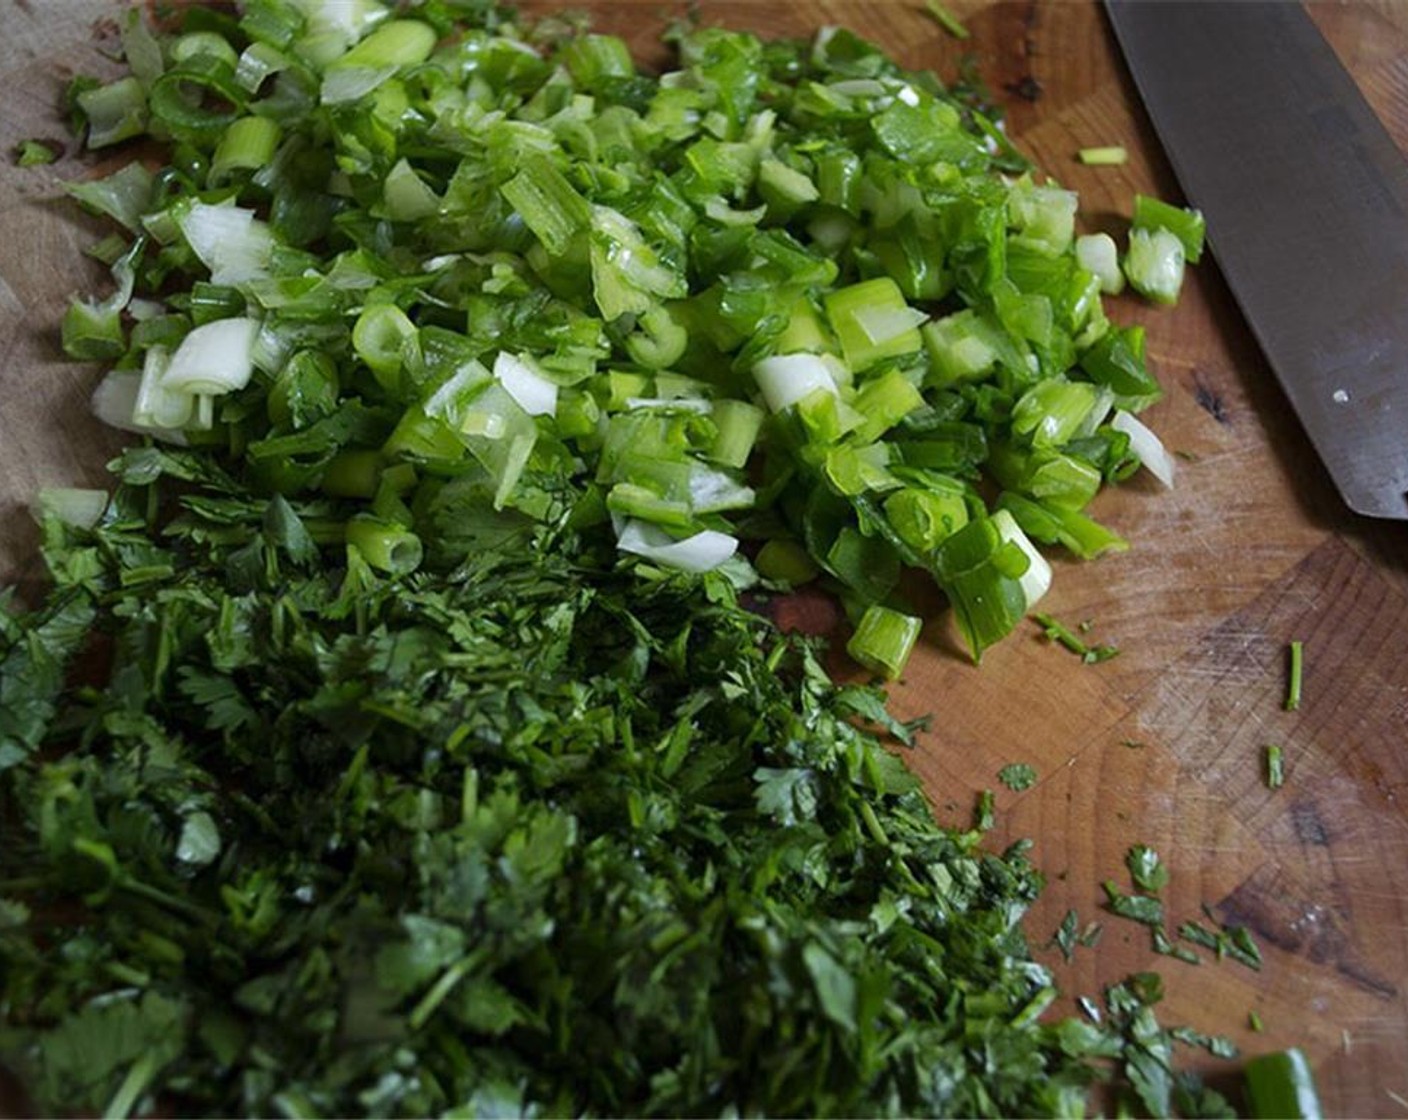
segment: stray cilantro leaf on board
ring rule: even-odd
[[[1019,792],[1032,788],[1036,784],[1038,776],[1034,767],[1024,763],[1012,763],[1001,768],[998,773],[998,778],[1010,791]]]

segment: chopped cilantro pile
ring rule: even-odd
[[[910,741],[875,689],[832,684],[807,641],[782,636],[748,607],[747,594],[823,573],[862,621],[851,647],[875,671],[896,676],[920,631],[897,590],[902,567],[927,570],[948,593],[975,654],[1013,629],[1050,579],[1031,538],[1089,556],[1124,544],[1080,509],[1139,463],[1117,418],[1156,399],[1138,331],[1112,328],[1072,243],[1074,196],[1015,173],[1019,159],[981,109],[842,30],[796,45],[715,29],[681,28],[677,71],[651,78],[607,35],[534,36],[485,2],[428,0],[396,12],[371,0],[252,0],[238,8],[187,6],[160,36],[133,14],[122,30],[130,75],[74,83],[69,104],[92,149],[152,136],[170,153],[159,171],[138,160],[70,192],[121,229],[93,250],[112,265],[114,292],[72,304],[62,328],[71,355],[109,364],[94,410],[145,439],[114,462],[115,492],[51,490],[39,502],[51,589],[33,609],[0,599],[0,1054],[44,1112],[325,1115],[790,1114],[1081,1114],[1091,1084],[1113,1076],[1145,1111],[1220,1107],[1172,1069],[1173,1034],[1156,1026],[1150,977],[1111,990],[1103,1023],[1042,1021],[1057,992],[1029,953],[1019,921],[1041,884],[1021,845],[994,855],[975,831],[940,828],[915,780],[879,736]]]

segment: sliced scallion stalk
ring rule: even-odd
[[[916,353],[924,344],[917,327],[928,317],[909,306],[895,281],[887,277],[881,277],[827,293],[823,300],[827,316],[849,367],[857,373],[886,358]]]
[[[405,575],[419,568],[423,555],[423,545],[418,536],[402,526],[367,516],[360,515],[349,520],[346,526],[346,543],[355,549],[372,568],[394,575]]]
[[[416,65],[427,60],[434,49],[437,37],[434,27],[421,21],[409,19],[392,19],[377,27],[331,65],[330,70],[363,68],[368,70],[395,69]]]
[[[148,119],[147,92],[136,77],[127,77],[79,94],[76,100],[88,123],[87,146],[93,148],[109,146],[142,134],[146,130]]]
[[[555,415],[558,399],[558,385],[544,377],[530,356],[524,355],[513,355],[507,352],[499,352],[493,367],[493,373],[509,394],[529,416]]]
[[[1275,790],[1281,788],[1285,779],[1283,749],[1278,745],[1273,744],[1265,747],[1265,780],[1268,789]]]
[[[1076,257],[1080,266],[1097,277],[1102,291],[1108,294],[1117,294],[1124,290],[1125,277],[1119,266],[1117,247],[1113,239],[1106,232],[1077,237],[1075,244]]]
[[[1141,421],[1130,413],[1120,410],[1115,413],[1110,427],[1129,436],[1130,448],[1139,458],[1142,464],[1165,486],[1171,488],[1174,484],[1176,468],[1174,460],[1157,436]]]
[[[260,329],[260,321],[247,318],[233,318],[211,322],[194,329],[183,339],[160,378],[161,387],[166,393],[220,395],[241,389],[248,383],[253,371],[253,348]],[[167,423],[163,426],[181,426]]]
[[[588,91],[596,91],[608,82],[631,77],[636,73],[629,49],[623,40],[614,36],[598,34],[583,34],[566,41],[559,54],[559,60],[566,68],[576,85]]]
[[[116,429],[154,437],[168,443],[184,445],[187,437],[178,429],[162,429],[152,425],[138,423],[134,417],[144,375],[139,371],[115,370],[107,374],[94,390],[90,403],[91,412],[101,422]]]
[[[166,72],[153,84],[150,94],[150,112],[175,137],[197,143],[218,141],[225,131],[245,114],[248,99],[246,92],[235,80],[234,67],[224,60],[207,54],[198,54]]]
[[[36,512],[41,518],[52,517],[67,525],[82,529],[91,529],[101,521],[108,507],[109,495],[107,491],[98,489],[58,487],[44,487],[39,492],[36,505]]]
[[[171,430],[185,428],[191,421],[195,405],[194,396],[189,392],[169,390],[164,384],[164,378],[173,358],[163,347],[155,346],[147,351],[130,420],[138,429],[150,428]]]
[[[73,358],[84,361],[115,360],[125,352],[127,343],[121,321],[120,310],[110,302],[95,303],[76,297],[66,310],[61,323],[61,340],[64,351]]]
[[[1177,207],[1149,196],[1138,194],[1135,199],[1132,226],[1134,230],[1154,231],[1162,228],[1175,235],[1183,246],[1185,259],[1190,263],[1197,263],[1201,257],[1205,235],[1205,219],[1199,210]]]
[[[521,171],[502,185],[500,191],[551,255],[564,254],[577,235],[587,228],[592,218],[591,206],[548,159],[536,158],[528,161]]]
[[[210,181],[216,183],[223,181],[234,171],[255,171],[267,165],[273,158],[278,146],[281,130],[276,122],[266,117],[248,116],[234,122],[222,137],[211,162]]]
[[[765,543],[754,560],[755,569],[766,579],[790,586],[799,586],[815,579],[821,572],[804,545],[796,541],[783,538],[773,538]]]
[[[376,304],[366,308],[357,319],[352,332],[352,344],[357,354],[385,388],[394,388],[399,385],[401,371],[412,353],[416,340],[416,327],[401,309],[394,304]]]
[[[866,668],[891,680],[897,679],[902,673],[922,630],[922,621],[918,618],[874,603],[867,608],[846,646],[847,651],[853,659]]]
[[[834,396],[838,394],[838,388],[829,363],[819,356],[810,354],[789,354],[767,358],[754,365],[753,375],[770,410],[779,413],[813,393],[820,391]]]
[[[212,282],[218,285],[234,285],[267,276],[275,243],[272,232],[264,222],[257,220],[253,211],[233,205],[210,205],[198,200],[191,201],[172,210],[175,223],[191,248],[210,271]]]
[[[1129,246],[1123,267],[1130,284],[1141,294],[1158,303],[1171,304],[1176,302],[1182,286],[1185,264],[1185,251],[1183,241],[1168,229],[1160,227],[1152,230],[1132,229],[1129,236]]]
[[[1078,157],[1081,163],[1088,166],[1116,166],[1125,164],[1128,160],[1128,152],[1123,146],[1115,145],[1082,148],[1078,151]]]
[[[710,413],[716,427],[716,435],[707,453],[710,459],[725,466],[741,469],[745,466],[755,446],[765,418],[764,412],[749,402],[735,399],[725,399],[713,403]]]

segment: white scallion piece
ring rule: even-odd
[[[1111,422],[1111,428],[1129,435],[1130,447],[1139,457],[1142,463],[1165,487],[1173,488],[1175,476],[1175,462],[1157,435],[1135,416],[1119,409]]]
[[[500,352],[495,360],[493,372],[506,391],[523,410],[531,416],[555,415],[558,402],[558,386],[543,375],[528,358]]]
[[[690,469],[689,484],[690,507],[696,513],[707,513],[750,508],[754,503],[756,495],[753,489],[739,483],[725,472],[713,469],[700,464],[694,464]]]
[[[1028,556],[1030,563],[1028,569],[1019,579],[1028,611],[1048,592],[1052,582],[1052,570],[1048,562],[1035,547],[1007,510],[999,510],[993,516],[993,522],[997,527],[1002,540],[1016,544]]]
[[[1125,277],[1119,265],[1117,245],[1111,236],[1102,232],[1078,237],[1075,243],[1076,258],[1080,267],[1093,274],[1099,280],[1102,293],[1117,294],[1124,290]]]
[[[1139,293],[1156,302],[1171,305],[1177,301],[1184,277],[1186,255],[1182,241],[1172,232],[1162,227],[1153,230],[1131,229],[1129,237],[1129,247],[1124,263],[1124,271],[1130,283]]]
[[[754,377],[770,410],[774,412],[782,411],[819,389],[839,396],[836,380],[823,357],[812,354],[801,353],[769,357],[757,363],[753,369]]]
[[[702,398],[675,397],[671,398],[659,397],[627,397],[625,403],[627,408],[632,410],[641,409],[662,409],[682,412],[686,411],[706,416],[712,411],[712,402]]]
[[[63,523],[84,529],[91,529],[101,521],[109,502],[109,495],[106,490],[85,488],[45,487],[39,491],[35,512],[41,517],[46,515],[56,517]]]
[[[697,573],[713,570],[731,559],[737,551],[739,541],[730,535],[708,529],[681,540],[675,540],[662,530],[646,522],[633,519],[625,522],[618,535],[618,549],[641,556],[664,566]]]
[[[153,346],[147,352],[130,420],[139,429],[180,429],[189,424],[194,408],[195,398],[190,392],[170,391],[163,382],[172,360],[165,347]]]
[[[210,270],[212,284],[233,285],[267,277],[270,258],[274,245],[273,233],[266,224],[256,219],[253,211],[230,205],[209,205],[196,200],[175,218],[181,233],[197,256]]]
[[[373,91],[396,74],[396,66],[378,67],[347,66],[329,70],[323,78],[320,91],[320,102],[325,105],[341,104],[358,100]]]
[[[142,372],[124,370],[109,372],[95,389],[90,401],[90,408],[96,418],[105,424],[119,430],[151,436],[165,442],[184,446],[188,440],[180,430],[163,429],[150,425],[139,424],[133,419],[142,379]]]
[[[915,308],[907,307],[862,307],[854,310],[855,321],[874,345],[880,346],[927,322],[929,317],[926,313]]]
[[[160,379],[161,388],[170,393],[219,395],[242,389],[249,381],[253,371],[253,350],[260,331],[260,321],[248,318],[232,318],[210,322],[194,329],[182,341]]]

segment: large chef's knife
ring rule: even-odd
[[[1301,5],[1283,0],[1105,0],[1125,58],[1190,204],[1204,211],[1211,250],[1290,401],[1348,505],[1360,514],[1408,519],[1408,165]]]

